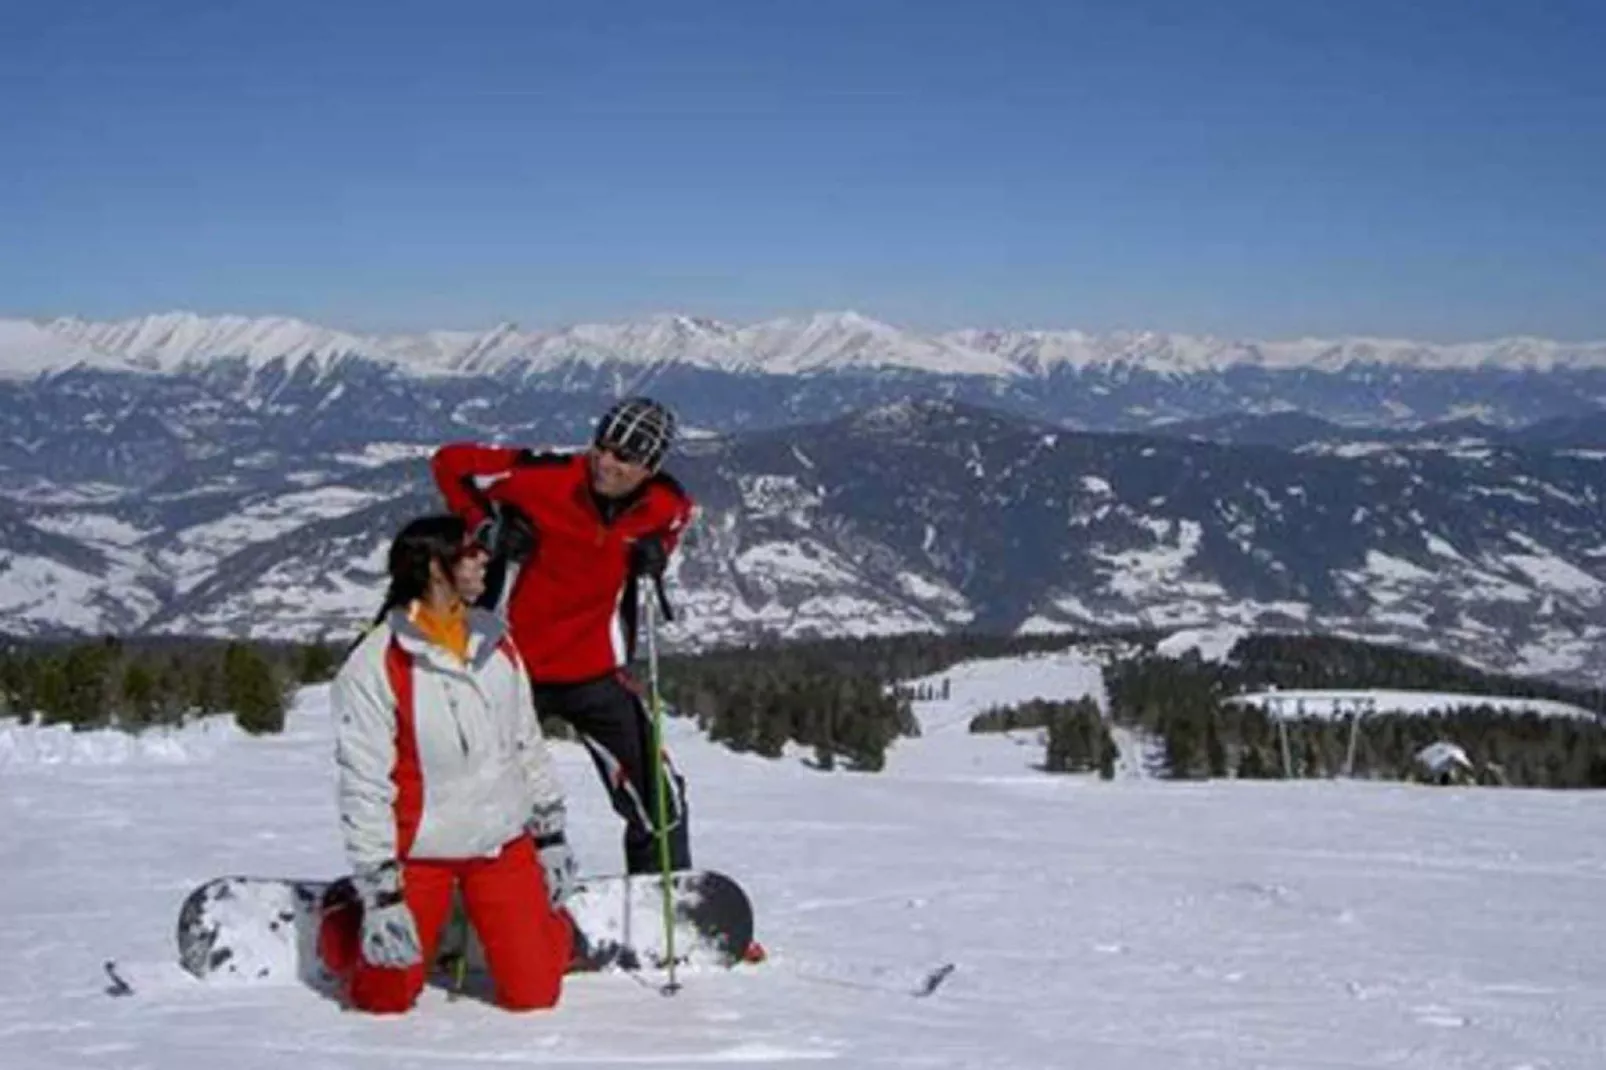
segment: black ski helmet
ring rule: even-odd
[[[673,442],[676,428],[676,419],[665,406],[647,397],[636,396],[623,399],[611,406],[598,422],[593,442],[594,446],[607,449],[626,462],[643,464],[653,471],[659,470]]]

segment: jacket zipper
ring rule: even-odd
[[[465,758],[469,755],[469,746],[459,710],[457,698],[453,692],[454,686],[449,680],[446,682],[448,707],[456,729],[462,753]]]
[[[624,507],[609,520],[603,518],[600,511],[593,501],[592,506],[592,511],[597,521],[597,530],[594,544],[599,547],[605,545],[608,531],[618,522],[643,504],[642,499],[637,499]]]
[[[583,493],[588,510],[596,520],[599,527],[605,531],[626,515],[645,504],[645,495],[639,495],[629,502],[610,518],[605,517],[594,495],[587,488]]]

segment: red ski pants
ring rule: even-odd
[[[565,916],[550,909],[545,882],[531,840],[521,835],[493,858],[454,861],[412,860],[403,863],[403,892],[419,933],[424,962],[404,969],[375,967],[356,953],[360,921],[355,910],[341,911],[350,940],[348,991],[351,1004],[360,1010],[383,1014],[403,1013],[412,1007],[425,983],[428,964],[433,962],[442,929],[450,914],[453,885],[460,884],[467,915],[481,944],[495,987],[496,1003],[510,1010],[548,1009],[557,1003],[572,951],[573,932]]]

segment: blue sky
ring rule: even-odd
[[[0,13],[0,315],[123,316],[170,309],[289,314],[359,330],[486,326],[504,318],[532,326],[683,311],[739,321],[845,307],[920,330],[970,325],[1161,329],[1267,337],[1353,332],[1452,340],[1522,333],[1574,339],[1606,337],[1606,3],[1568,0],[1125,0],[1102,3],[834,0],[302,3],[51,0]]]

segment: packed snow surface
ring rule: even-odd
[[[193,885],[220,872],[327,875],[341,870],[326,688],[304,689],[282,737],[172,735],[183,761],[130,749],[118,762],[14,761],[0,766],[0,907],[8,961],[0,983],[0,1066],[30,1070],[87,1067],[398,1070],[498,1066],[691,1067],[828,1063],[844,1067],[1284,1070],[1353,1068],[1595,1070],[1606,1065],[1606,794],[1325,781],[1178,783],[1051,776],[1034,770],[1042,751],[1027,739],[970,737],[963,724],[993,701],[1100,694],[1087,666],[1068,658],[968,663],[950,671],[950,698],[916,706],[927,735],[897,743],[884,774],[820,773],[791,758],[772,761],[715,747],[685,721],[669,722],[669,741],[690,780],[695,861],[733,874],[752,891],[769,962],[725,972],[683,972],[673,998],[628,975],[571,977],[556,1011],[520,1016],[429,988],[411,1016],[380,1020],[345,1011],[303,986],[203,986],[172,963],[177,904]],[[586,870],[619,867],[618,827],[582,751],[555,744],[571,799],[573,837]],[[102,961],[116,958],[135,994],[109,997]],[[954,971],[927,999],[908,994],[930,970],[951,961]]]

